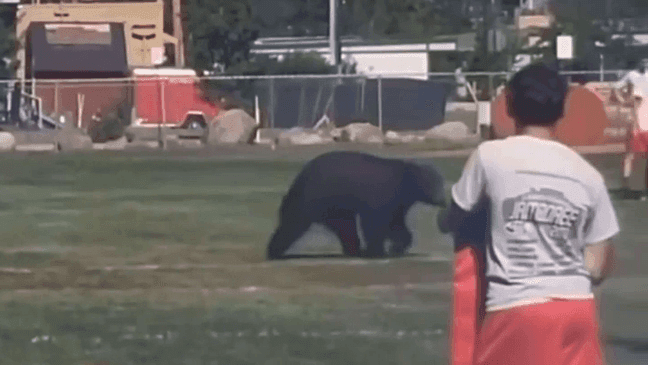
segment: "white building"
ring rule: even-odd
[[[341,42],[341,57],[343,61],[355,63],[357,73],[375,77],[379,74],[383,75],[410,74],[403,77],[419,79],[427,79],[427,72],[441,71],[434,65],[438,58],[451,58],[463,53],[472,53],[475,49],[475,34],[471,33],[435,37],[432,42],[419,43],[405,42],[385,42],[367,41],[357,37],[342,37]],[[319,54],[332,64],[332,57],[329,45],[329,38],[325,36],[317,37],[297,37],[261,38],[256,41],[251,50],[251,55],[267,55],[271,57],[280,59],[288,54],[299,52],[307,53],[314,52]]]

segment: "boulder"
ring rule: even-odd
[[[369,123],[352,123],[343,128],[348,134],[348,139],[350,142],[361,143],[384,143],[384,138],[383,134],[379,128]],[[342,140],[346,139],[343,131],[340,139]]]
[[[343,128],[333,128],[329,133],[329,134],[335,141],[340,142],[350,142],[349,134],[347,130]]]
[[[310,131],[304,129],[300,127],[296,127],[284,132],[279,135],[278,139],[279,145],[317,145],[330,143],[334,142],[333,137],[324,133]]]
[[[93,143],[91,137],[86,134],[81,130],[74,127],[69,127],[67,122],[62,130],[58,130],[57,147],[59,151],[66,151],[89,150],[93,150]]]
[[[93,150],[93,143],[91,137],[83,130],[78,128],[72,119],[72,115],[70,111],[63,114],[52,113],[50,117],[58,122],[62,123],[62,127],[57,129],[49,130],[45,130],[39,133],[42,137],[50,140],[54,145],[57,151]]]
[[[0,151],[12,151],[15,149],[16,145],[16,139],[12,133],[6,132],[0,132]]]
[[[428,130],[425,135],[426,139],[447,139],[452,141],[465,139],[470,136],[470,132],[468,128],[465,124],[461,122],[457,122],[453,121],[444,123]]]
[[[426,139],[424,135],[418,135],[411,133],[401,133],[393,131],[388,131],[385,135],[386,140],[391,143],[405,143],[422,142]]]
[[[209,125],[206,140],[207,144],[226,144],[247,143],[253,139],[257,128],[255,119],[240,109],[233,109],[218,115]]]
[[[89,136],[80,134],[66,134],[64,133],[59,136],[58,141],[57,147],[59,151],[68,151],[93,150],[93,144],[92,140]]]
[[[127,137],[121,137],[121,138],[103,143],[97,143],[93,144],[92,148],[96,150],[124,150],[129,143]]]

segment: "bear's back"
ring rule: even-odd
[[[407,166],[403,161],[392,159],[387,159],[363,153],[342,151],[326,153],[312,160],[305,166],[293,185],[293,189],[297,190],[306,201],[333,198],[338,198],[347,201],[369,202],[386,199],[394,199],[402,180]]]

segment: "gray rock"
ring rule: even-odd
[[[221,114],[220,114],[209,124],[207,136],[206,140],[207,144],[227,144],[246,143],[252,139],[257,128],[255,119],[240,109],[233,109]]]
[[[384,143],[384,136],[379,128],[369,123],[352,123],[343,128],[348,134],[348,138],[350,142],[361,143]],[[343,135],[340,139],[345,139]]]
[[[0,151],[12,151],[15,149],[16,145],[16,139],[12,133],[6,132],[0,132]]]
[[[124,150],[129,143],[127,139],[127,137],[123,137],[116,140],[109,141],[104,143],[97,143],[93,144],[92,148],[96,150]]]
[[[91,150],[93,149],[93,143],[91,137],[84,133],[83,131],[73,127],[68,127],[66,122],[66,125],[63,129],[58,131],[57,145],[58,151],[68,151]]]
[[[437,139],[460,140],[464,139],[470,136],[470,132],[468,128],[464,123],[460,122],[453,122],[444,123],[428,130],[425,135],[426,139]]]
[[[333,143],[334,141],[333,137],[324,133],[320,133],[316,131],[312,131],[306,130],[300,127],[296,127],[282,133],[278,137],[278,143],[281,145],[318,145],[322,144]]]
[[[412,133],[405,133],[392,131],[388,131],[385,135],[385,139],[391,143],[407,143],[422,142],[426,139],[424,135],[419,135]]]

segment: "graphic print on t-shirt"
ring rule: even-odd
[[[539,276],[547,276],[580,274],[579,265],[582,259],[575,249],[573,243],[578,237],[578,230],[583,220],[584,210],[569,201],[562,192],[551,189],[532,189],[527,193],[505,200],[502,207],[506,235],[505,248],[505,256],[512,268],[509,273],[513,279],[517,279]]]

